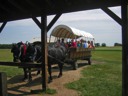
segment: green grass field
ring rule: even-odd
[[[0,61],[12,61],[13,59],[12,54],[10,49],[0,49]]]
[[[0,72],[6,72],[8,77],[13,77],[14,76],[23,74],[23,72],[21,68],[9,66],[0,66]],[[0,61],[11,62],[13,61],[13,56],[10,49],[0,49]]]
[[[76,90],[80,93],[81,96],[120,96],[123,94],[121,93],[122,87],[122,52],[122,48],[120,47],[98,47],[100,48],[96,48],[95,51],[92,52],[92,62],[96,62],[95,63],[91,65],[87,65],[87,67],[83,69],[81,73],[83,76],[78,81],[72,82],[65,85],[68,88]],[[0,66],[0,71],[2,72],[6,72],[8,77],[11,77],[17,75],[23,74],[22,69],[20,69],[16,67]],[[0,49],[0,61],[12,61],[12,55],[9,49]]]
[[[122,51],[121,47],[113,47],[115,48],[106,47],[100,48],[102,47],[98,48],[96,48],[96,49],[92,54],[92,62],[95,61],[96,63],[91,65],[90,67],[90,65],[81,72],[81,74],[84,76],[79,80],[65,85],[67,86],[65,87],[76,90],[80,93],[81,96],[121,96],[122,94],[121,89],[122,91],[122,64],[121,60],[122,56]]]

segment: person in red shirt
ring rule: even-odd
[[[77,47],[77,43],[73,38],[71,41],[71,47],[76,48]]]

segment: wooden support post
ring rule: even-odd
[[[41,39],[42,53],[42,87],[44,91],[46,91],[48,84],[47,85],[48,81],[47,78],[48,80],[47,71],[47,62],[48,64],[47,55],[48,57],[47,52],[48,52],[47,49],[47,18],[46,14],[43,14],[41,17],[41,27],[42,25],[41,30]]]
[[[1,72],[0,75],[0,96],[7,96],[7,77],[5,73]]]
[[[122,13],[121,11],[122,17],[122,45],[123,43],[122,50],[122,96],[128,96],[128,9],[127,0],[121,0],[121,9]]]

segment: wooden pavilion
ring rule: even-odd
[[[0,23],[2,23],[2,25],[0,27],[0,32],[1,34],[2,30],[7,23],[7,22],[17,20],[23,19],[32,18],[34,22],[38,25],[41,30],[41,34],[42,50],[42,57],[44,57],[41,64],[39,66],[31,64],[30,65],[26,64],[26,66],[35,67],[42,67],[42,89],[46,90],[47,86],[47,69],[46,71],[47,63],[47,50],[46,46],[47,42],[47,33],[49,29],[50,29],[63,13],[76,12],[76,11],[89,10],[96,9],[100,8],[101,9],[111,17],[118,23],[122,26],[122,45],[123,43],[122,50],[122,96],[128,96],[128,0],[1,0],[0,3]],[[121,11],[122,17],[120,18],[107,7],[113,7],[115,6],[121,6]],[[0,62],[0,65],[17,66],[19,66],[19,64],[8,62]],[[51,21],[47,27],[47,16],[49,16],[50,15],[55,15],[55,17]],[[41,17],[41,21],[42,22],[38,21],[37,17]]]

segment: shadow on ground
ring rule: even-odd
[[[8,96],[34,96],[36,95],[32,95],[31,90],[35,89],[36,90],[41,90],[42,88],[42,84],[41,86],[42,79],[41,74],[37,75],[36,76],[36,72],[32,72],[32,76],[33,78],[31,82],[26,82],[22,81],[23,75],[19,75],[9,79],[7,83],[8,83]],[[57,77],[58,73],[59,75],[59,70],[57,65],[56,65],[52,67],[53,77],[54,81],[55,80],[59,79]],[[70,71],[72,70],[72,66],[67,64],[64,64],[63,71],[63,72]],[[84,62],[85,63],[81,62],[77,62],[80,64],[78,64],[78,68],[88,65],[88,64]],[[55,73],[57,74],[54,74]]]

